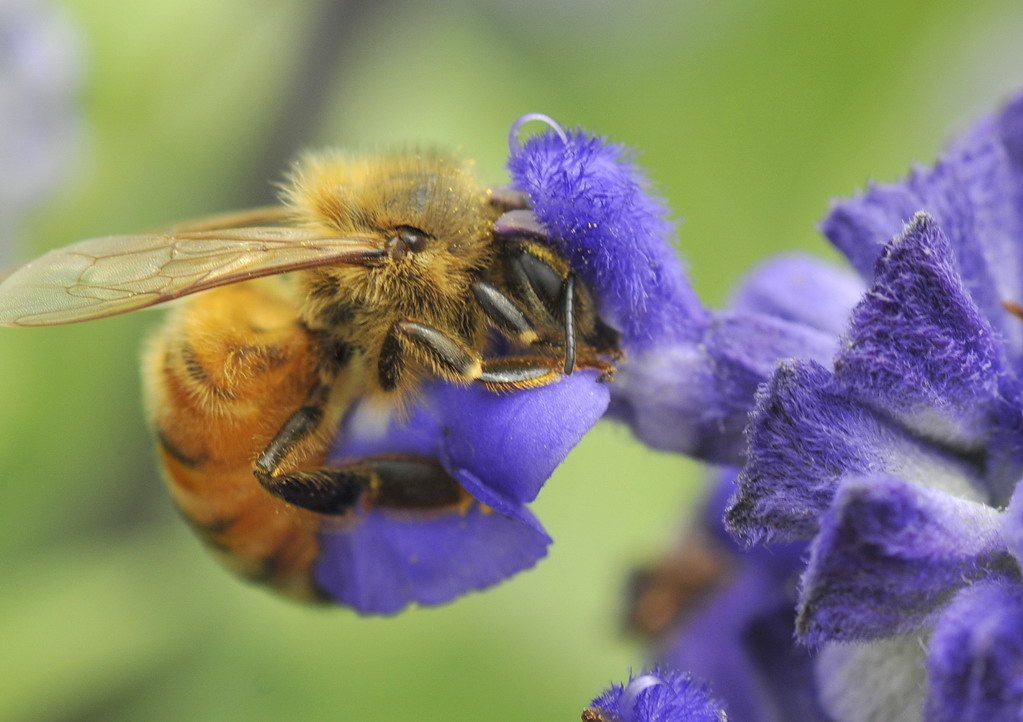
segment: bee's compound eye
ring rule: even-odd
[[[429,236],[423,231],[411,226],[398,226],[395,233],[388,241],[387,247],[390,257],[395,260],[401,260],[410,253],[417,253],[425,249],[428,244]]]

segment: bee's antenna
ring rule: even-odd
[[[567,135],[561,126],[549,116],[539,113],[530,113],[522,116],[515,121],[510,129],[509,138],[509,148],[512,155],[518,154],[521,149],[521,145],[519,141],[519,133],[524,124],[534,121],[539,121],[544,123],[551,127],[559,136],[564,143],[568,144],[568,139]]]

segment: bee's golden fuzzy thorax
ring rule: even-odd
[[[400,225],[412,225],[453,243],[477,239],[486,232],[485,211],[488,205],[487,194],[472,172],[471,164],[438,151],[400,152],[379,156],[360,156],[337,151],[307,155],[295,165],[285,192],[285,201],[295,210],[299,224],[323,228],[326,232],[359,234],[389,230]]]
[[[471,285],[494,264],[496,256],[492,234],[494,215],[486,189],[477,181],[469,163],[435,151],[420,152],[398,152],[381,156],[358,156],[341,153],[311,155],[297,163],[283,198],[294,211],[294,223],[331,237],[373,239],[384,250],[401,229],[421,230],[427,238],[424,248],[414,253],[390,254],[377,265],[341,265],[320,267],[301,273],[302,316],[309,326],[338,335],[340,339],[364,351],[368,362],[372,364],[390,326],[398,320],[410,320],[443,329],[456,329],[468,344],[476,346],[486,324],[466,307],[472,302]]]

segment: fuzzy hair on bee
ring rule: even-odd
[[[602,380],[610,380],[620,351],[618,334],[600,318],[598,301],[536,227],[496,223],[504,214],[528,212],[528,198],[489,190],[474,177],[472,164],[439,151],[405,151],[378,154],[310,153],[299,159],[282,188],[281,205],[219,215],[180,224],[166,231],[87,240],[47,254],[0,281],[0,326],[44,326],[98,319],[190,296],[173,310],[147,346],[143,371],[149,416],[172,497],[198,534],[238,573],[301,599],[323,599],[313,571],[322,532],[343,533],[356,511],[377,506],[407,514],[464,514],[475,502],[436,459],[410,454],[380,454],[331,463],[328,452],[346,415],[357,403],[370,402],[401,412],[429,379],[509,393],[550,384],[580,368],[597,369]]]
[[[436,151],[421,153],[390,153],[369,158],[341,152],[306,155],[294,168],[282,195],[286,204],[294,210],[295,225],[320,234],[357,238],[386,238],[386,248],[392,262],[374,267],[344,265],[320,266],[298,277],[301,316],[311,328],[323,331],[375,368],[395,362],[380,354],[402,352],[385,337],[395,322],[408,318],[439,329],[450,329],[473,349],[480,349],[487,325],[470,288],[495,262],[497,250],[492,237],[493,222],[499,214],[474,176],[469,164]],[[411,391],[422,374],[444,375],[432,354],[417,353],[413,344],[410,363],[426,368],[367,377],[368,392],[398,390],[397,399]],[[480,373],[473,366],[468,375]]]

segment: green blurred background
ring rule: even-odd
[[[130,232],[209,212],[267,202],[289,159],[303,146],[426,142],[456,147],[478,160],[483,177],[500,184],[509,123],[534,110],[632,144],[683,223],[680,245],[699,293],[719,305],[746,268],[775,251],[795,248],[832,256],[814,230],[831,197],[850,194],[869,178],[897,179],[914,160],[931,161],[949,134],[1023,84],[1023,10],[1017,0],[953,2],[745,2],[573,1],[284,3],[235,0],[64,0],[56,4],[79,39],[81,133],[68,147],[65,179],[26,223],[8,257],[22,259],[87,236]],[[389,619],[365,619],[343,610],[309,610],[240,583],[219,568],[176,516],[162,488],[140,406],[137,349],[159,312],[147,312],[79,326],[0,333],[0,573],[0,720],[45,720],[575,720],[591,696],[644,661],[644,649],[620,633],[621,589],[627,571],[674,538],[702,481],[697,464],[641,448],[622,427],[599,425],[557,472],[533,507],[557,542],[540,566],[489,592]]]

